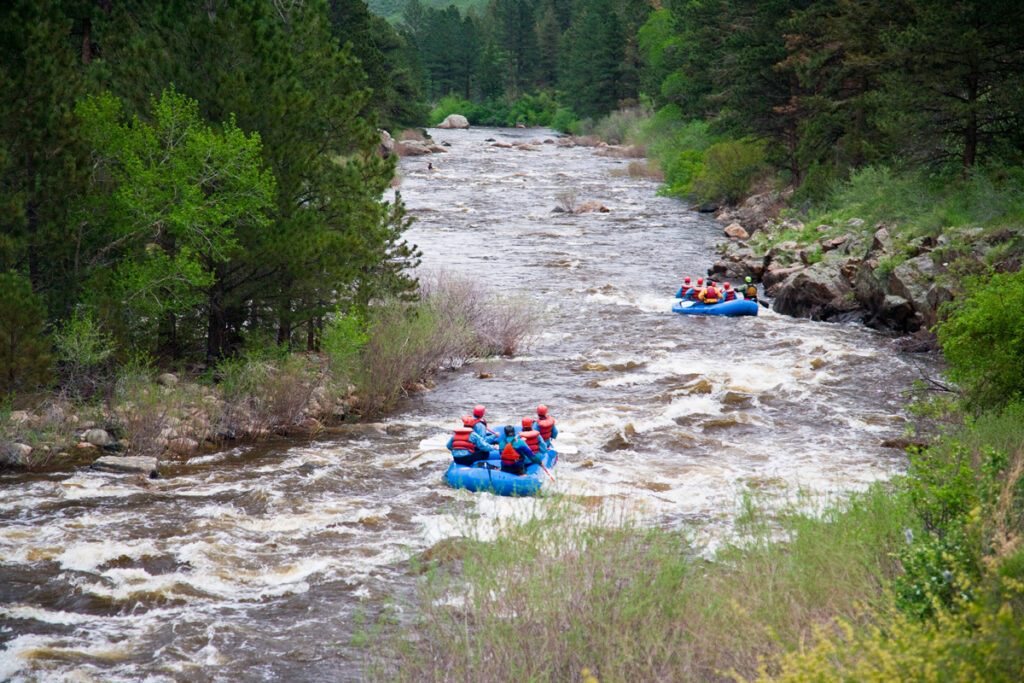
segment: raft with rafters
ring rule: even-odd
[[[713,304],[705,304],[699,301],[681,300],[674,303],[672,307],[672,312],[687,315],[748,316],[756,316],[758,312],[758,304],[755,300],[738,298],[730,301],[724,301]]]
[[[453,461],[445,473],[445,481],[454,488],[462,488],[474,492],[483,491],[505,496],[530,496],[538,494],[545,483],[552,480],[539,464],[529,464],[524,475],[516,475],[501,471],[501,458],[477,461],[473,466],[459,465]],[[546,454],[542,453],[542,463],[550,471],[557,461],[558,455],[555,450],[549,448]]]

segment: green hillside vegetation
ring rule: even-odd
[[[388,20],[392,25],[397,25],[401,20],[402,12],[409,0],[368,0],[367,5],[369,11]],[[453,6],[463,14],[471,12],[479,14],[487,7],[487,0],[426,0],[422,3],[429,8],[440,10]]]

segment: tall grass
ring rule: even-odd
[[[377,680],[579,680],[585,667],[601,680],[707,680],[732,675],[755,676],[762,656],[782,651],[812,634],[812,628],[838,614],[855,618],[858,604],[877,602],[881,585],[895,570],[890,551],[900,541],[904,508],[880,486],[818,517],[790,510],[768,523],[764,512],[748,513],[743,533],[708,561],[699,557],[687,533],[582,515],[564,500],[523,522],[509,525],[493,543],[476,537],[461,546],[459,561],[431,568],[425,573],[411,623],[399,626],[371,656],[370,672]],[[772,542],[781,533],[788,542]]]
[[[847,180],[836,182],[832,187],[825,202],[812,209],[807,222],[833,224],[852,218],[862,218],[869,227],[879,223],[905,226],[915,233],[936,235],[948,228],[981,227],[995,229],[1020,226],[1024,221],[1024,168],[1002,168],[997,170],[975,169],[968,177],[930,174],[923,171],[901,170],[880,166],[865,168],[855,173]]]

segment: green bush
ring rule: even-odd
[[[969,278],[965,283],[966,296],[948,303],[939,311],[948,318],[937,328],[938,338],[949,366],[948,375],[964,393],[968,404],[982,408],[1003,406],[1024,396],[1024,269],[1014,273],[995,274],[988,279],[984,277]]]
[[[431,111],[429,115],[428,120],[430,126],[435,126],[444,121],[447,116],[451,114],[460,114],[466,116],[470,123],[477,124],[481,123],[469,114],[474,107],[468,100],[455,96],[444,96]]]
[[[765,170],[765,142],[756,140],[723,141],[713,145],[704,153],[703,166],[693,182],[693,190],[700,201],[719,201],[736,203],[746,197],[753,183]]]
[[[548,125],[554,129],[563,132],[569,132],[572,126],[576,123],[577,119],[575,114],[570,108],[564,107],[559,107]]]
[[[369,340],[366,318],[357,311],[351,311],[343,316],[339,311],[329,318],[325,326],[321,341],[321,349],[328,357],[331,370],[337,380],[347,382],[357,371],[361,352]]]
[[[35,294],[28,279],[12,271],[0,274],[0,366],[0,391],[29,390],[50,380],[51,358],[49,352],[49,344],[43,331],[46,315],[45,306],[41,297]]]
[[[79,308],[75,310],[70,319],[64,322],[54,333],[54,346],[61,371],[63,386],[75,396],[88,396],[108,380],[111,372],[110,362],[115,349],[112,337],[103,330],[98,319],[89,312]]]

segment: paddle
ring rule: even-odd
[[[537,463],[545,472],[550,477],[553,482],[555,482],[555,478],[553,476],[543,463],[542,461],[538,460]]]

